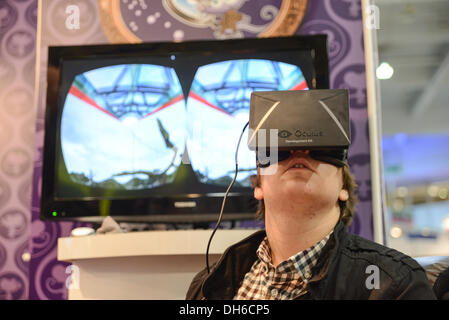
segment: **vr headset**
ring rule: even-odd
[[[272,91],[259,91],[251,93],[248,145],[249,149],[256,151],[256,159],[259,167],[267,167],[275,162],[286,160],[291,154],[290,150],[309,150],[309,155],[314,159],[332,164],[338,167],[347,166],[347,152],[351,142],[350,133],[349,104],[349,92],[344,89],[316,89],[312,90]],[[277,153],[274,157],[273,152]]]

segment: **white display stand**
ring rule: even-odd
[[[103,300],[116,299],[144,299],[175,300],[184,299],[191,281],[195,274],[205,267],[205,254],[208,241],[213,230],[179,230],[175,231],[155,231],[94,235],[80,237],[58,238],[58,260],[72,263],[72,267],[68,268],[69,295],[69,300],[90,299],[99,299]],[[245,238],[258,230],[250,229],[239,230],[218,230],[212,240],[209,257],[210,263],[217,260],[227,247]]]

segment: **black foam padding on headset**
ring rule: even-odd
[[[338,167],[342,167],[347,165],[347,149],[326,149],[316,149],[310,150],[309,156],[316,160],[328,163]],[[256,153],[256,158],[258,167],[265,168],[272,164],[269,160],[270,154],[269,150],[265,151],[266,155],[264,155],[261,151],[259,156],[259,149]],[[290,156],[290,150],[278,150],[278,162],[288,159]],[[265,159],[269,161],[260,161]]]

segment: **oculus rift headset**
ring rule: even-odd
[[[270,149],[275,148],[277,142],[277,162],[285,160],[291,155],[290,150],[309,150],[309,154],[313,159],[329,163],[339,167],[347,165],[347,153],[350,143],[349,94],[346,89],[315,89],[311,90],[271,91],[259,91],[251,93],[248,144],[249,150],[255,150],[258,167],[267,167],[275,161],[270,156]]]

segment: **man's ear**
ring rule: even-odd
[[[258,187],[255,187],[254,192],[254,197],[258,200],[263,200],[264,196],[263,197],[263,192],[262,188]]]
[[[347,201],[349,198],[349,194],[347,190],[346,189],[342,189],[340,192],[339,196],[339,200],[343,201]]]

